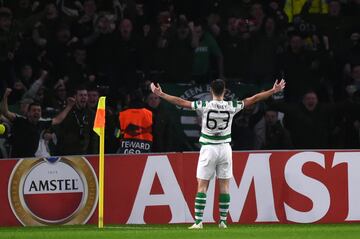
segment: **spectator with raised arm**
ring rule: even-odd
[[[5,92],[1,104],[1,111],[6,118],[12,123],[11,133],[12,135],[10,141],[12,148],[12,152],[11,157],[33,157],[38,150],[39,142],[41,136],[46,141],[51,140],[53,136],[50,132],[51,126],[57,125],[61,123],[65,118],[72,108],[75,102],[73,98],[68,98],[68,103],[65,109],[62,111],[55,117],[51,119],[41,119],[42,111],[42,107],[37,103],[33,103],[29,105],[28,110],[26,116],[21,116],[9,111],[8,106],[8,97],[12,90],[8,88]]]
[[[30,88],[26,91],[22,97],[23,99],[25,98],[29,98],[35,100],[37,94],[41,88],[42,87],[43,87],[46,77],[47,79],[48,72],[44,70],[41,73],[40,77],[30,85]]]
[[[92,129],[95,116],[94,111],[89,108],[87,104],[88,102],[88,93],[87,89],[83,86],[79,86],[76,90],[74,95],[75,101],[75,105],[59,127],[55,130],[58,140],[57,150],[59,154],[66,155],[80,155],[93,154],[98,152],[98,138],[95,134]]]

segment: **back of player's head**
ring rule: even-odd
[[[225,82],[221,79],[217,79],[211,82],[211,89],[213,94],[217,96],[221,96],[224,93],[225,89]]]

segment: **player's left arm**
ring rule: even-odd
[[[274,94],[275,94],[283,90],[285,87],[286,82],[282,79],[279,83],[277,79],[272,87],[273,88],[266,91],[256,94],[251,97],[244,99],[244,107],[248,107],[258,102],[266,99]]]
[[[180,107],[185,108],[191,109],[191,102],[183,99],[182,98],[170,95],[163,92],[159,84],[157,84],[151,83],[150,87],[153,93],[164,99],[169,102]]]

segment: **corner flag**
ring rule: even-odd
[[[105,101],[106,97],[100,97],[98,103],[95,119],[94,124],[93,130],[101,137],[101,129],[104,129],[105,127]]]
[[[106,97],[100,97],[98,103],[93,129],[99,136],[100,137],[99,156],[99,192],[98,213],[98,226],[99,228],[103,228],[103,209],[104,199],[103,201],[104,195],[104,148],[105,126],[105,101]]]

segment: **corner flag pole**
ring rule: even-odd
[[[98,103],[98,105],[95,118],[93,130],[98,134],[100,138],[99,151],[99,191],[98,212],[98,228],[103,228],[104,224],[103,219],[104,221],[104,209],[103,211],[104,203],[104,149],[105,127],[105,103],[106,97],[100,97]]]
[[[104,128],[101,128],[100,131],[100,139],[99,158],[99,197],[98,216],[98,226],[99,228],[103,228],[104,213],[103,209],[104,205],[104,137],[105,135]]]

